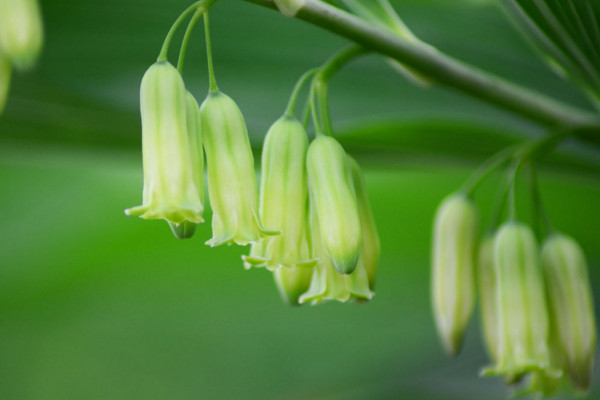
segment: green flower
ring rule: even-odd
[[[42,21],[38,4],[36,0],[0,0],[0,51],[6,55],[17,69],[24,70],[31,68],[35,63],[39,55],[43,42],[43,32]]]
[[[433,237],[432,272],[432,300],[434,315],[438,332],[447,353],[455,356],[459,351],[462,344],[463,336],[474,306],[474,271],[475,257],[478,235],[478,212],[473,202],[460,192],[449,196],[441,204],[436,212]]]
[[[258,197],[253,157],[245,123],[241,112],[233,100],[222,92],[211,92],[200,107],[201,115],[203,139],[207,162],[209,196],[213,212],[212,224],[213,238],[206,242],[210,246],[235,243],[242,245],[260,241],[264,237],[280,234],[279,232],[269,231],[263,228],[258,216]]]
[[[356,195],[355,194],[352,173],[345,152],[340,144],[333,137],[320,136],[310,144],[307,156],[307,167],[311,200],[318,218],[320,227],[320,235],[325,254],[331,259],[336,270],[343,274],[351,274],[357,266],[362,239],[361,225]]]
[[[300,305],[300,298],[310,287],[315,267],[292,267],[290,268],[280,268],[274,271],[274,279],[278,289],[283,299],[290,305]]]
[[[149,68],[142,80],[140,96],[141,100],[143,162],[144,176],[143,205],[126,210],[126,215],[138,215],[145,219],[163,219],[176,226],[186,223],[203,223],[202,213],[203,209],[201,194],[203,190],[196,185],[192,152],[198,152],[198,148],[191,148],[190,137],[196,135],[188,132],[186,118],[186,91],[182,78],[176,69],[168,62],[157,62]]]
[[[358,208],[361,225],[362,239],[361,249],[358,263],[364,268],[367,274],[370,289],[374,291],[376,276],[380,255],[380,241],[369,201],[365,182],[359,165],[354,159],[348,156],[348,161],[351,167],[354,185],[358,204]]]
[[[561,234],[554,234],[545,243],[542,249],[541,258],[546,284],[548,303],[554,336],[560,364],[565,368],[576,388],[583,391],[587,390],[590,384],[596,352],[596,328],[592,294],[587,271],[587,265],[583,251],[577,242],[568,236]]]
[[[498,292],[499,334],[498,360],[494,369],[487,372],[518,378],[529,372],[542,374],[534,377],[537,385],[543,380],[560,376],[560,371],[556,371],[550,366],[549,333],[549,325],[544,283],[539,260],[538,245],[534,235],[530,228],[521,223],[509,222],[502,226],[496,235],[494,246],[494,263],[496,272]]]
[[[487,350],[490,357],[494,362],[498,361],[499,336],[498,311],[498,303],[497,298],[498,292],[497,287],[497,283],[494,266],[494,236],[488,235],[482,241],[479,247],[477,267],[477,274],[478,290],[480,303],[482,328],[484,335],[484,339]]]
[[[267,133],[263,147],[262,162],[262,176],[260,196],[260,219],[268,229],[282,232],[281,236],[269,237],[253,244],[250,255],[244,258],[246,268],[253,266],[263,266],[273,271],[281,267],[288,268],[299,266],[303,268],[316,264],[316,260],[311,260],[308,240],[307,211],[308,197],[306,163],[306,156],[308,141],[304,128],[298,120],[289,116],[284,116],[274,123]]]
[[[0,52],[0,115],[4,108],[8,94],[10,86],[12,67],[10,63],[6,57]]]
[[[321,231],[318,217],[315,212],[311,212],[311,225],[312,239],[315,251],[319,261],[315,269],[310,287],[307,292],[300,297],[300,303],[304,303],[309,302],[314,305],[321,302],[334,300],[341,302],[345,302],[353,300],[360,301],[366,301],[371,300],[374,294],[370,291],[368,276],[363,266],[360,263],[351,274],[342,274],[337,271],[321,240]]]

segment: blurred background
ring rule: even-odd
[[[363,166],[382,243],[382,255],[376,296],[370,304],[329,304],[291,308],[281,301],[269,273],[261,270],[244,271],[240,258],[248,249],[236,247],[207,248],[203,243],[210,237],[210,224],[204,224],[190,241],[175,240],[166,223],[125,217],[122,210],[141,202],[142,178],[138,87],[143,73],[154,61],[171,23],[190,2],[186,0],[41,0],[47,40],[37,69],[31,74],[15,74],[6,110],[0,119],[0,206],[4,214],[0,224],[0,400],[50,399],[415,399],[506,399],[509,393],[498,380],[478,378],[478,371],[488,363],[480,338],[477,309],[462,354],[454,360],[446,358],[436,337],[429,301],[430,232],[434,210],[444,196],[459,187],[478,163],[507,144],[544,134],[538,127],[468,97],[440,88],[419,89],[394,72],[379,56],[368,56],[350,65],[332,80],[330,99],[336,134]],[[282,113],[297,76],[320,63],[348,42],[324,31],[239,0],[221,0],[210,14],[218,85],[237,102],[244,113],[258,160],[265,131]],[[493,1],[402,0],[393,2],[405,22],[418,36],[447,53],[582,108],[591,108],[584,96],[554,75],[520,36]],[[541,172],[542,195],[554,225],[578,239],[587,253],[593,287],[600,300],[600,153],[597,148],[571,142],[546,161]],[[200,101],[206,95],[207,79],[201,26],[191,41],[184,76],[187,85]],[[500,176],[494,176],[477,197],[484,216],[488,217]],[[588,398],[600,398],[600,377],[597,373]],[[525,195],[521,207],[529,207]]]

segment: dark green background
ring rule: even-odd
[[[364,166],[383,249],[376,297],[371,304],[331,304],[295,309],[282,304],[267,271],[244,271],[239,257],[246,249],[234,247],[208,248],[202,244],[211,234],[207,223],[188,242],[174,239],[165,223],[124,217],[123,209],[140,203],[142,182],[138,93],[142,73],[154,60],[169,26],[188,1],[130,0],[42,0],[46,27],[46,44],[38,68],[31,74],[14,76],[10,99],[0,122],[0,326],[0,399],[479,399],[505,399],[509,393],[499,381],[476,377],[486,360],[475,319],[469,331],[464,352],[455,360],[446,359],[438,343],[429,309],[429,272],[430,230],[434,209],[446,194],[458,188],[478,162],[507,143],[544,133],[538,127],[467,97],[439,88],[422,90],[405,81],[375,55],[355,62],[331,82],[331,107],[338,137]],[[239,0],[220,0],[212,12],[213,44],[219,86],[236,100],[243,111],[257,152],[266,129],[282,112],[296,78],[346,44],[344,39]],[[590,108],[585,98],[550,72],[491,1],[412,0],[394,3],[407,24],[422,38],[450,54],[581,107]],[[586,249],[594,288],[600,293],[600,217],[599,152],[572,142],[547,161],[541,174],[542,192],[554,225],[576,237]],[[184,76],[188,86],[201,101],[208,87],[200,28],[192,41]],[[477,196],[485,219],[489,215],[498,176]],[[589,398],[600,397],[600,383],[597,375]],[[522,210],[529,203],[522,186]]]

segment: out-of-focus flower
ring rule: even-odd
[[[144,176],[143,204],[126,210],[126,215],[138,215],[145,219],[164,219],[172,224],[197,223],[203,222],[202,214],[203,206],[200,196],[201,190],[195,185],[191,151],[189,139],[186,118],[186,89],[179,73],[169,62],[157,62],[149,68],[142,79],[141,90],[142,141]]]
[[[539,258],[539,249],[534,234],[528,226],[517,222],[508,222],[501,227],[496,235],[494,246],[494,262],[498,283],[499,341],[498,360],[494,369],[488,372],[518,378],[529,372],[540,373],[536,380],[561,375],[550,367],[549,334],[549,325],[544,283]]]
[[[362,244],[358,263],[364,267],[368,277],[370,290],[374,290],[376,276],[380,255],[380,241],[369,201],[364,178],[359,165],[353,158],[348,157],[348,161],[351,167],[356,195],[358,204],[358,208],[361,225],[362,237]]]
[[[493,362],[498,362],[498,353],[499,341],[498,337],[499,329],[498,318],[497,283],[494,266],[494,235],[487,235],[480,243],[478,254],[477,271],[478,292],[480,303],[482,328],[486,346],[489,355]]]
[[[316,139],[310,144],[307,156],[307,165],[311,203],[313,205],[319,221],[320,231],[320,236],[325,254],[329,256],[336,270],[343,274],[351,274],[355,269],[359,258],[362,236],[358,207],[351,170],[347,160],[346,154],[341,145],[333,137],[321,136]]]
[[[577,242],[568,236],[558,233],[551,236],[545,243],[542,249],[541,258],[546,283],[548,303],[553,332],[556,342],[559,361],[568,373],[576,388],[583,391],[587,390],[590,384],[596,352],[596,329],[592,294],[587,271],[587,265],[583,251]]]
[[[12,62],[16,69],[23,70],[30,69],[35,63],[39,55],[43,42],[43,29],[41,16],[37,0],[0,0],[0,51]]]
[[[283,232],[281,236],[269,237],[253,244],[250,254],[244,258],[246,268],[253,266],[264,266],[270,270],[274,271],[280,268],[304,268],[316,265],[316,260],[311,260],[308,240],[309,230],[307,223],[308,195],[306,165],[306,154],[308,146],[308,138],[302,125],[297,119],[286,115],[274,123],[267,133],[263,147],[262,162],[262,175],[260,195],[260,217],[263,224],[269,229]],[[278,274],[280,282],[289,282],[302,275],[307,274],[288,272]]]
[[[467,196],[460,193],[449,195],[441,204],[436,213],[434,224],[432,262],[432,299],[434,315],[439,336],[447,353],[455,356],[459,351],[462,344],[463,336],[474,306],[474,271],[475,257],[478,235],[478,213],[474,204]]]
[[[213,213],[212,223],[213,237],[206,243],[211,246],[235,243],[242,245],[257,242],[266,237],[279,234],[279,232],[264,230],[258,215],[258,197],[253,157],[245,123],[241,112],[233,100],[222,92],[218,91],[210,93],[200,107],[203,139],[207,162],[209,197]]]
[[[0,52],[0,115],[4,108],[8,94],[10,86],[12,67],[10,63],[6,57]]]

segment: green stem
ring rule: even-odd
[[[490,234],[494,233],[499,225],[502,218],[503,212],[507,199],[511,185],[512,171],[506,176],[502,185],[498,192],[498,194],[495,203],[491,221],[488,230]]]
[[[205,34],[206,42],[207,59],[209,76],[209,89],[210,93],[214,93],[219,91],[215,77],[214,70],[212,54],[211,41],[210,37],[209,16],[208,11],[204,15]]]
[[[318,68],[314,68],[307,71],[300,77],[295,86],[291,95],[287,106],[285,111],[285,115],[290,116],[295,116],[295,106],[300,92],[307,80],[319,71]]]
[[[162,62],[167,61],[168,57],[168,52],[170,44],[175,33],[178,28],[186,17],[192,12],[200,8],[206,2],[201,0],[194,3],[181,13],[174,23],[171,27],[163,43],[161,50],[157,59],[158,62]]]
[[[511,147],[501,150],[483,163],[469,178],[462,188],[461,191],[471,197],[479,185],[496,169],[514,157],[519,146],[511,146]]]
[[[537,171],[535,165],[530,164],[529,168],[530,176],[531,193],[534,210],[533,214],[535,219],[534,224],[537,228],[540,239],[544,234],[549,235],[554,231],[554,229],[543,204],[540,191],[539,184],[537,177]]]
[[[513,165],[510,181],[509,195],[510,199],[509,210],[509,217],[511,221],[517,221],[516,192],[516,186],[518,173],[522,163],[522,159],[517,159]]]
[[[600,125],[600,116],[580,110],[515,84],[452,58],[422,43],[403,39],[391,32],[374,26],[347,12],[318,0],[306,0],[305,4],[298,12],[295,17],[347,38],[367,48],[393,58],[439,83],[460,91],[546,126],[585,125]],[[274,9],[274,3],[270,0],[244,0]]]
[[[204,13],[204,9],[198,8],[189,23],[184,36],[180,50],[177,66],[179,73],[182,74],[183,72],[183,67],[185,59],[187,49],[191,34],[197,22],[200,17]]]

